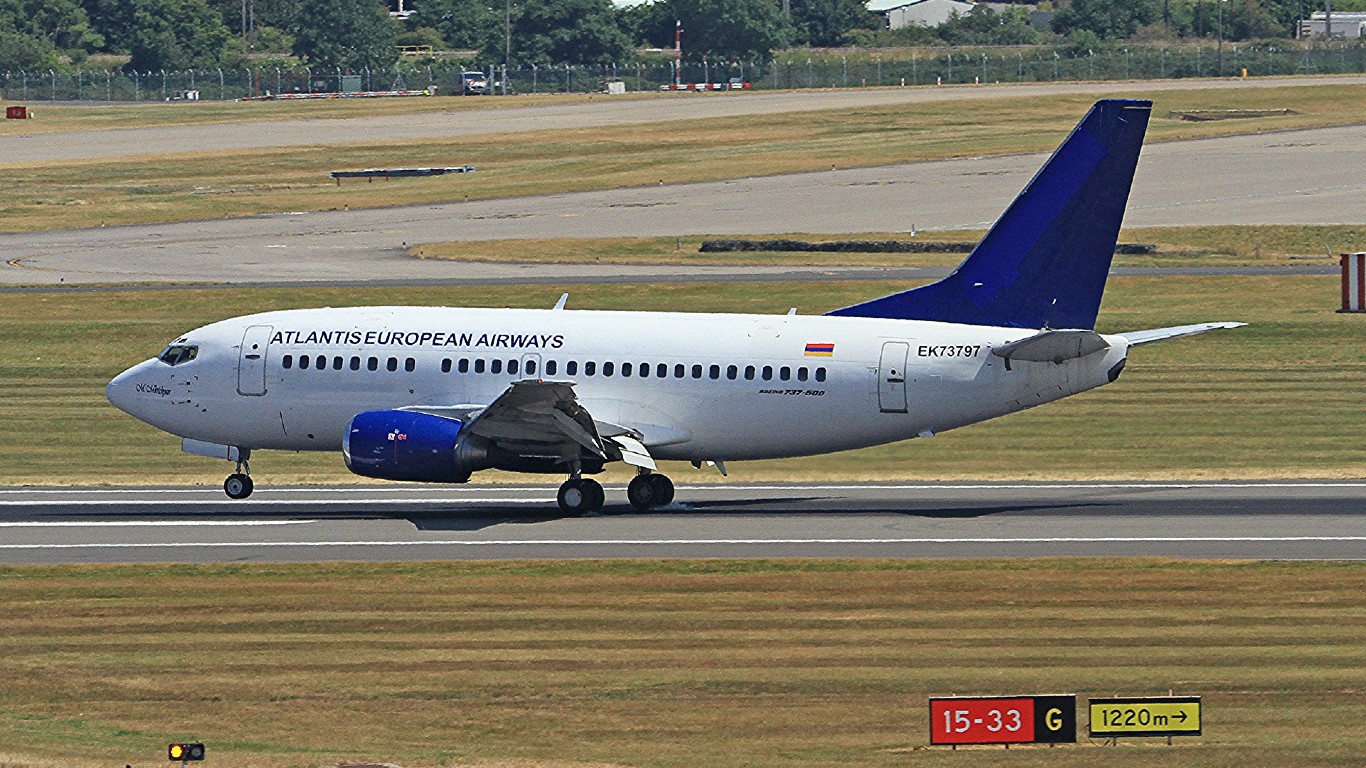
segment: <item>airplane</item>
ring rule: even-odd
[[[589,477],[616,460],[637,468],[626,497],[637,511],[666,506],[674,499],[674,483],[657,469],[659,460],[712,464],[725,474],[727,462],[823,454],[932,435],[1036,406],[1116,381],[1133,346],[1245,324],[1214,322],[1112,334],[1096,333],[1095,322],[1151,109],[1150,100],[1106,99],[1093,106],[958,268],[936,282],[814,316],[787,315],[569,310],[564,295],[552,309],[380,306],[273,311],[214,322],[175,339],[156,357],[131,367],[107,384],[107,397],[118,409],[182,439],[183,451],[236,463],[223,488],[230,498],[245,499],[253,490],[249,459],[260,450],[339,451],[352,473],[383,480],[462,484],[484,469],[564,475],[556,500],[564,513],[597,513],[606,502],[603,486]]]

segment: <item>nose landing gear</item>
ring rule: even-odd
[[[247,461],[241,459],[237,464],[237,471],[230,475],[224,482],[223,487],[226,494],[229,498],[237,500],[244,499],[251,495],[254,488],[254,484],[249,474],[249,465]]]

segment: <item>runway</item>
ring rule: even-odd
[[[599,516],[565,517],[554,504],[555,485],[434,487],[386,486],[261,488],[249,501],[230,502],[218,489],[178,488],[118,489],[0,489],[0,563],[412,561],[416,560],[533,558],[538,559],[657,557],[904,557],[927,558],[1084,556],[1115,557],[1158,556],[1211,559],[1366,559],[1366,482],[921,484],[861,483],[748,484],[739,482],[680,485],[675,506],[639,514],[625,504],[623,488],[608,487],[608,507]]]
[[[171,224],[0,234],[0,286],[111,283],[281,284],[392,281],[525,281],[726,279],[731,275],[839,275],[839,267],[634,266],[432,261],[408,257],[405,247],[423,242],[517,238],[816,232],[845,233],[986,227],[1006,208],[1047,157],[1041,154],[942,160],[893,166],[497,200],[347,211],[303,212]],[[1366,210],[1366,125],[1155,144],[1144,148],[1125,222],[1130,227],[1236,224],[1363,224]]]

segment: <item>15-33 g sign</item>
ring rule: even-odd
[[[1037,743],[1071,743],[1076,741],[1076,695],[1055,695],[1050,696],[996,697],[938,697],[930,699],[930,744],[935,745]]]

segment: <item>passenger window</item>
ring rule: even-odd
[[[355,371],[360,370],[361,366],[361,358],[358,356],[354,356],[350,358],[350,370]]]
[[[367,369],[370,371],[378,371],[378,358],[374,357],[369,357],[367,361]]]
[[[310,358],[306,355],[301,355],[299,359],[299,368],[305,370],[310,367]]]
[[[510,375],[514,375],[518,373],[519,367],[519,361],[515,360],[509,360],[507,364],[507,371]]]
[[[745,367],[744,376],[745,380],[752,380],[755,378],[756,372],[755,366],[749,365]]]
[[[327,366],[327,361],[325,355],[317,355],[316,361],[315,368],[319,370],[325,370]]]
[[[293,356],[288,354],[283,356],[282,361],[282,366],[284,369],[288,369],[292,368],[293,362]]]
[[[484,359],[476,359],[474,362],[474,370],[476,374],[482,374],[485,372],[486,366]]]
[[[646,363],[641,363],[638,367],[638,375],[642,378],[648,378],[650,375],[650,365]]]
[[[737,379],[738,375],[738,370],[737,366],[733,365],[728,365],[726,375],[728,380],[733,380]]]
[[[389,372],[396,372],[398,369],[398,362],[397,358],[391,357],[387,359],[386,367]]]
[[[610,362],[605,362],[602,367],[603,375],[609,377],[613,375],[614,369],[614,363]]]
[[[697,379],[702,379],[703,367],[699,364],[694,364],[692,367],[692,378]]]
[[[452,361],[449,359],[443,359],[442,362],[441,369],[442,373],[450,373],[452,368]]]
[[[783,366],[780,370],[780,380],[784,381],[788,381],[791,377],[791,369],[787,366]]]
[[[803,382],[807,381],[808,377],[808,369],[804,367],[799,367],[797,370],[797,380]]]
[[[682,364],[676,364],[674,368],[674,378],[683,378],[685,375],[685,366]]]
[[[762,370],[762,376],[761,376],[764,381],[770,381],[773,377],[773,368],[770,366],[764,366]]]
[[[415,371],[415,358],[406,358],[404,367],[406,372],[411,372]]]
[[[578,361],[568,361],[566,364],[566,375],[573,376],[577,375],[578,371]]]
[[[490,373],[496,375],[501,374],[502,370],[502,360],[499,359],[495,359],[490,362]]]
[[[340,356],[336,356],[333,360],[333,369],[338,371],[343,369],[344,364],[344,359]]]
[[[557,361],[551,360],[547,361],[545,371],[547,376],[552,376],[556,375],[557,369]]]
[[[535,360],[527,360],[525,368],[525,374],[529,376],[535,375],[537,367]]]
[[[622,364],[621,371],[621,375],[624,377],[630,377],[632,374],[633,367],[632,363],[627,362]]]
[[[667,378],[668,374],[668,368],[667,364],[659,363],[656,367],[656,378]]]
[[[826,370],[824,367],[816,368],[815,377],[816,382],[822,382],[826,381]]]
[[[710,379],[715,380],[720,379],[720,366],[714,364],[709,367],[708,375]]]
[[[465,374],[469,372],[469,360],[464,358],[463,358],[458,361],[457,367],[458,373]]]
[[[596,369],[596,363],[591,361],[584,363],[584,374],[587,376],[594,376]]]

